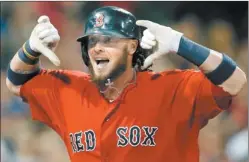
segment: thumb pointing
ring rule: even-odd
[[[40,16],[38,20],[38,23],[45,23],[50,21],[49,17],[45,15],[41,16]]]
[[[46,57],[55,65],[58,66],[60,65],[60,61],[59,59],[54,52],[45,46],[39,41],[41,40],[37,40],[37,44],[36,47],[38,51],[39,51]]]

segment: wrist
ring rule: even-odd
[[[177,54],[181,56],[192,63],[199,67],[207,58],[210,54],[210,49],[203,46],[199,44],[194,42],[187,38],[183,36],[184,37],[181,37]]]
[[[172,38],[174,39],[171,40],[172,44],[171,51],[173,53],[177,53],[179,48],[181,39],[183,35],[184,34],[177,31],[173,30],[172,31],[172,36],[173,34]]]
[[[27,40],[23,46],[23,49],[24,47],[28,54],[30,54],[31,56],[38,57],[42,54],[39,52],[37,51],[39,50],[36,50],[32,42],[32,41],[29,40],[31,39]]]
[[[35,52],[35,51],[31,49],[30,45],[30,41],[28,40],[29,41],[25,42],[23,46],[21,46],[23,47],[19,49],[18,54],[19,58],[25,63],[29,65],[34,65],[38,63],[39,61],[39,56],[42,54],[38,52]]]

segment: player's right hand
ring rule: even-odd
[[[36,52],[43,52],[38,50],[40,49],[38,48],[37,47],[37,42],[38,40],[44,45],[53,51],[55,51],[56,48],[60,40],[60,37],[58,31],[51,23],[48,16],[40,16],[38,20],[38,23],[33,30],[30,37],[30,45],[31,49],[35,51]]]
[[[44,55],[50,59],[54,64],[58,66],[60,63],[59,59],[58,58],[54,53],[55,50],[60,40],[60,37],[57,29],[51,23],[48,16],[40,16],[38,20],[38,23],[33,30],[30,37],[29,42],[30,47],[33,51],[42,53]]]

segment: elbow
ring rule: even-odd
[[[247,78],[245,72],[240,69],[241,71],[241,87],[240,91],[238,93],[242,90],[241,89],[243,89],[243,86],[244,88],[247,83]]]
[[[239,72],[237,73],[239,73],[237,78],[237,82],[234,84],[238,84],[234,87],[238,87],[239,88],[235,88],[235,90],[236,94],[234,95],[236,95],[240,93],[241,91],[245,86],[247,82],[247,78],[245,72],[241,70],[241,69],[237,67],[237,68]]]
[[[6,85],[9,90],[12,91],[13,84],[10,82],[8,78],[6,78]]]
[[[229,93],[230,95],[235,96],[239,94],[247,82],[247,80],[245,72],[243,71],[237,66],[234,72],[225,82],[220,85],[220,87],[222,87],[224,91]]]
[[[10,91],[11,92],[15,95],[20,96],[20,87],[22,86],[17,86],[12,83],[7,77],[6,79],[6,85],[7,87]]]

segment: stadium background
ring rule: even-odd
[[[21,102],[21,100],[10,93],[5,85],[6,68],[11,58],[14,54],[29,37],[38,17],[43,14],[47,14],[59,32],[61,39],[59,46],[56,52],[62,62],[61,68],[68,69],[87,71],[80,57],[80,47],[75,40],[83,31],[83,25],[89,12],[100,6],[107,5],[114,5],[122,7],[130,11],[136,15],[138,19],[148,19],[171,27],[182,32],[191,39],[213,49],[226,53],[235,60],[242,69],[248,74],[248,2],[1,2],[1,112],[1,162],[69,162],[67,154],[62,142],[56,134],[49,128],[38,122],[30,120],[28,105]],[[201,162],[243,162],[248,161],[248,125],[247,84],[240,94],[235,98],[229,111],[223,113],[214,119],[201,131],[200,140]],[[160,71],[165,69],[180,68],[197,68],[181,58],[174,55],[169,55],[162,59],[158,60],[158,66],[152,68],[156,71]],[[42,66],[46,68],[56,69],[46,58],[42,57]]]

